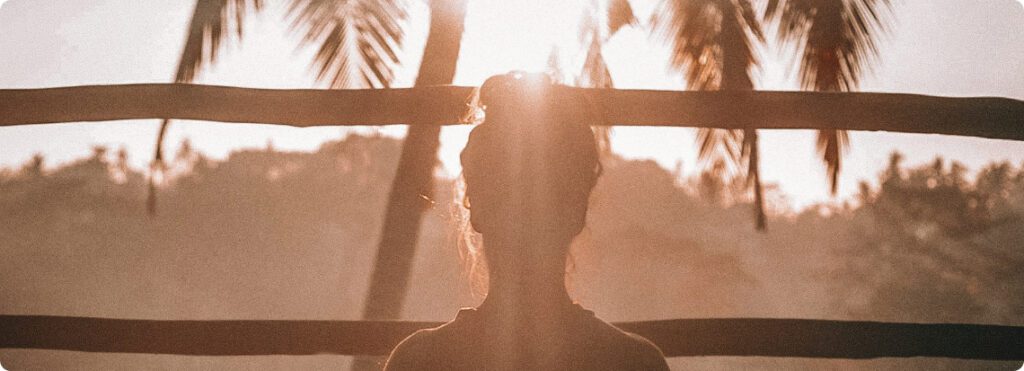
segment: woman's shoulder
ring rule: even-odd
[[[404,339],[393,349],[386,362],[384,370],[408,370],[423,367],[425,362],[429,361],[432,357],[429,351],[435,344],[436,332],[437,328],[431,329],[424,329],[417,331]]]
[[[459,319],[467,309],[463,309],[455,320],[434,328],[422,329],[415,332],[404,339],[394,348],[389,356],[384,369],[386,370],[431,369],[428,365],[432,362],[444,357],[439,357],[439,353],[445,353],[445,349],[453,347],[453,341],[458,339],[452,336],[461,323]]]
[[[610,355],[615,354],[622,358],[611,362],[619,363],[627,369],[632,369],[635,365],[635,369],[650,370],[668,370],[667,362],[661,350],[651,341],[637,334],[625,331],[596,317],[592,317],[592,340],[606,343],[591,349],[612,349],[617,351],[606,353]]]
[[[660,349],[651,341],[637,334],[616,329],[622,334],[618,338],[615,348],[622,350],[618,353],[624,357],[624,364],[635,366],[635,369],[642,370],[667,370],[669,369],[664,355]]]
[[[662,351],[651,341],[639,335],[628,332],[624,332],[632,339],[633,348],[636,352],[637,358],[646,370],[669,370],[666,359]]]
[[[461,366],[486,364],[494,354],[490,347],[496,345],[487,336],[496,336],[489,329],[487,318],[473,309],[463,309],[454,320],[439,327],[417,331],[402,341],[392,352],[384,370],[471,369],[477,369],[481,367],[465,367]],[[565,329],[557,334],[548,334],[557,338],[562,338],[575,361],[571,362],[583,369],[655,370],[668,370],[664,356],[658,347],[642,336],[622,330],[594,316],[592,312],[577,306],[574,314],[564,320]]]

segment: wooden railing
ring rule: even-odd
[[[74,351],[219,356],[252,355],[301,355],[324,354],[353,355],[386,355],[401,339],[419,329],[437,326],[436,322],[368,321],[186,321],[140,320],[45,316],[0,316],[0,348],[70,350]],[[693,356],[751,356],[860,359],[887,357],[938,357],[993,360],[1024,360],[1024,327],[952,324],[921,324],[791,319],[736,319],[683,319],[616,323],[618,327],[645,337],[659,346],[668,357]]]
[[[44,89],[0,90],[0,126],[50,123],[158,118],[188,119],[232,123],[260,123],[300,127],[342,125],[393,125],[413,122],[442,125],[459,123],[466,112],[466,103],[474,88],[449,86],[399,89],[351,90],[274,90],[181,84],[141,84],[134,85],[85,86]],[[594,124],[641,126],[660,126],[779,129],[833,129],[954,135],[1017,140],[1024,140],[1024,102],[1005,98],[952,98],[905,94],[869,93],[758,92],[697,92],[563,88],[566,93],[578,94],[599,120]]]
[[[388,125],[415,122],[438,125],[461,123],[474,88],[446,86],[406,89],[353,90],[275,90],[177,84],[140,84],[39,89],[0,90],[0,126],[70,122],[165,118],[241,123],[277,124],[299,127],[338,125]],[[562,88],[564,92],[575,94],[595,118],[595,124],[618,125],[777,129],[832,129],[954,135],[1024,141],[1024,102],[1005,98],[950,98],[903,94],[779,92],[693,92]],[[435,326],[439,323],[387,321],[196,321],[112,319],[77,317],[0,315],[0,348],[46,349],[103,352],[199,355],[339,354],[352,355],[384,355],[403,338],[417,329]],[[619,327],[651,339],[669,356],[758,356],[824,358],[932,357],[999,360],[1024,360],[1024,327],[987,325],[887,323],[792,319],[681,319],[618,323]]]

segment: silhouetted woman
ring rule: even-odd
[[[668,370],[661,351],[645,338],[619,330],[571,301],[565,286],[566,260],[571,241],[584,229],[590,193],[600,173],[597,148],[593,134],[585,123],[579,101],[560,96],[558,88],[536,77],[510,74],[490,78],[481,89],[481,101],[487,111],[485,121],[474,129],[461,156],[471,225],[481,235],[488,276],[488,294],[478,309],[462,309],[453,321],[437,328],[419,331],[402,341],[391,354],[385,370]]]

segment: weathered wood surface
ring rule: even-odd
[[[0,90],[0,126],[51,123],[156,118],[167,118],[240,123],[261,123],[301,127],[343,125],[388,125],[413,123],[435,125],[457,124],[466,111],[466,103],[474,90],[470,87],[440,86],[403,89],[353,90],[278,90],[180,84],[139,84],[10,90]],[[787,92],[768,91],[746,92],[698,92],[562,88],[567,92],[585,97],[586,106],[603,118],[601,124],[641,126],[662,126],[782,129],[831,129],[941,134],[1015,140],[1024,140],[1024,102],[1005,97],[953,98],[907,94]]]
[[[177,321],[113,319],[77,317],[0,315],[0,348],[43,349],[104,352],[219,356],[242,355],[298,355],[321,354],[357,355],[385,355],[403,338],[418,329],[437,326],[436,322],[368,321]],[[677,319],[671,320],[616,323],[620,328],[640,334],[657,344],[668,357],[693,356],[747,356],[864,359],[886,357],[937,357],[994,360],[1024,360],[1024,327],[956,324],[922,324],[786,319]]]
[[[457,122],[465,107],[461,102],[471,95],[473,88],[435,87],[408,89],[346,90],[282,90],[182,84],[138,84],[134,85],[110,85],[18,90],[0,90],[0,126],[28,124],[160,118],[212,121],[231,123],[262,123],[301,127],[343,125],[386,125],[407,123],[421,117],[426,121],[436,124]]]

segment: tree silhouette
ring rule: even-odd
[[[823,1],[819,0],[772,0],[768,2],[764,18],[759,18],[752,2],[748,0],[663,0],[661,7],[662,12],[654,17],[655,27],[670,44],[673,52],[671,66],[685,73],[689,89],[698,90],[751,90],[755,88],[750,72],[759,65],[755,47],[765,44],[764,25],[774,21],[778,26],[779,41],[795,46],[801,54],[799,67],[802,87],[820,91],[848,91],[856,89],[861,74],[877,51],[875,39],[884,24],[880,13],[890,5],[888,0]],[[751,129],[727,131],[702,128],[698,132],[699,158],[706,163],[714,163],[715,158],[724,158],[746,169],[746,175],[754,194],[755,224],[760,231],[766,228],[763,191],[759,169],[759,154],[757,130]],[[845,131],[826,130],[819,132],[818,149],[826,163],[832,194],[837,191],[842,152],[848,141]]]
[[[799,71],[801,87],[806,90],[825,91],[857,91],[861,76],[877,53],[876,38],[887,27],[883,15],[891,6],[890,0],[855,0],[833,1],[807,0],[770,0],[767,6],[765,18],[776,21],[778,28],[777,33],[780,41],[792,45],[799,53]],[[848,143],[848,133],[838,130],[824,130],[818,132],[817,147],[826,166],[831,192],[836,194],[843,152]]]
[[[317,80],[327,80],[331,88],[389,87],[393,76],[393,68],[400,62],[396,50],[401,47],[404,35],[401,23],[408,17],[405,9],[395,0],[347,0],[333,1],[311,0],[289,0],[288,16],[292,19],[292,28],[303,32],[302,44],[320,44],[313,63],[317,70]],[[248,16],[265,8],[263,0],[197,0],[174,80],[179,83],[191,83],[206,66],[216,62],[222,45],[234,36],[240,40],[244,34],[244,25]],[[163,142],[170,120],[163,120],[160,127],[151,172],[160,172],[164,170]],[[155,213],[156,202],[154,181],[151,177],[148,204],[149,213]]]
[[[604,44],[619,31],[624,28],[639,23],[628,0],[614,0],[602,7],[602,3],[596,0],[591,0],[586,5],[585,11],[579,29],[579,41],[584,47],[586,51],[586,57],[581,71],[575,81],[575,86],[598,88],[614,88],[614,82],[603,52]],[[604,155],[611,152],[611,126],[597,126],[593,128],[598,144],[601,148]]]
[[[877,189],[864,184],[860,196],[862,204],[851,227],[859,237],[849,246],[837,251],[846,263],[839,268],[841,279],[834,283],[844,294],[837,297],[837,305],[850,311],[858,318],[947,322],[979,321],[986,322],[1019,323],[1024,313],[1021,286],[1001,282],[1019,282],[1022,276],[1018,266],[1024,257],[1015,247],[1024,235],[1018,225],[1024,221],[1019,196],[1024,189],[1020,170],[1005,163],[990,165],[979,171],[974,180],[970,180],[964,167],[955,162],[948,166],[941,158],[928,165],[907,169],[902,166],[900,154],[893,154],[888,169],[881,174]]]
[[[697,1],[681,0],[664,0],[662,4],[662,12],[655,15],[654,23],[671,45],[673,53],[670,66],[686,73],[688,88],[695,90],[732,90],[745,91],[754,89],[752,71],[758,64],[755,47],[765,40],[761,25],[750,0],[701,0]],[[763,197],[759,168],[759,154],[757,131],[752,129],[736,130],[698,129],[699,160],[706,163],[725,158],[736,165],[745,164],[748,183],[754,190],[754,211],[756,228],[763,231],[766,227]]]
[[[389,87],[394,75],[392,69],[400,62],[396,50],[401,47],[404,34],[401,23],[407,16],[404,5],[394,0],[291,0],[288,13],[292,18],[292,28],[303,31],[303,44],[320,43],[313,63],[317,69],[317,80],[329,80],[331,88],[374,87]],[[398,317],[406,291],[422,215],[427,206],[422,202],[433,194],[433,172],[437,162],[440,127],[416,125],[408,128],[385,215],[376,264],[371,277],[369,293],[365,304],[364,318],[389,319]],[[257,11],[263,7],[263,0],[197,0],[195,10],[175,82],[191,82],[203,65],[215,61],[220,46],[232,27],[242,37],[244,20],[250,8]],[[431,19],[427,43],[416,82],[417,86],[451,84],[461,44],[466,1],[432,0],[429,4]],[[162,145],[169,121],[165,120],[161,125],[153,168],[154,172],[164,170]],[[151,213],[155,212],[155,186],[151,178],[148,206]],[[356,368],[363,368],[370,364],[364,360],[357,363]]]

